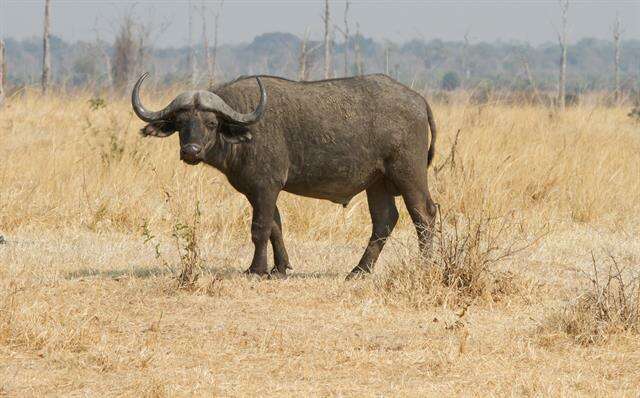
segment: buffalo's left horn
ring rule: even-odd
[[[137,116],[142,120],[149,123],[168,119],[174,110],[175,106],[173,102],[163,109],[159,111],[149,111],[142,105],[139,94],[140,87],[143,81],[148,77],[149,73],[144,73],[138,80],[133,88],[131,100],[133,109]]]
[[[260,79],[256,77],[257,82],[260,90],[260,97],[259,104],[253,112],[245,114],[239,113],[233,109],[218,96],[211,92],[200,92],[199,98],[199,108],[206,111],[214,112],[234,123],[242,125],[249,125],[258,122],[263,114],[265,109],[267,98],[267,94],[265,89],[262,84]]]

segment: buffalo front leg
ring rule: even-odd
[[[291,269],[287,252],[284,244],[281,219],[277,205],[274,211],[274,215],[272,225],[270,239],[272,245],[274,258],[274,267],[270,273],[275,273],[285,275],[287,269]]]
[[[351,272],[347,278],[351,278],[358,275],[371,272],[387,239],[393,230],[398,220],[398,212],[395,203],[394,196],[385,189],[384,181],[381,180],[367,189],[367,199],[372,221],[372,233],[365,251],[358,264]]]
[[[247,272],[253,274],[264,275],[268,274],[267,263],[267,247],[271,235],[274,222],[274,216],[278,191],[262,190],[248,197],[253,209],[253,214],[251,228],[251,236],[255,249],[253,258],[250,266]]]

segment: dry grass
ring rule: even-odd
[[[605,257],[606,265],[600,264],[592,253],[592,260],[593,272],[587,276],[589,284],[588,288],[569,305],[550,316],[546,328],[552,331],[556,330],[571,336],[578,342],[584,344],[599,343],[619,334],[640,335],[640,272],[637,264],[631,269],[621,266],[619,260],[614,256],[610,254]]]
[[[435,255],[427,264],[417,254],[415,233],[405,210],[372,278],[344,283],[344,277],[360,257],[370,230],[365,196],[357,196],[346,209],[329,203],[282,194],[279,203],[294,274],[285,280],[262,280],[241,275],[251,259],[250,208],[217,171],[204,167],[191,167],[179,163],[176,136],[163,140],[141,139],[136,132],[141,126],[126,101],[90,102],[90,95],[61,96],[43,99],[29,93],[9,101],[0,112],[0,233],[8,241],[0,246],[0,395],[82,395],[169,396],[324,395],[353,396],[394,395],[638,395],[640,382],[640,339],[634,327],[622,327],[619,296],[615,281],[590,290],[576,275],[592,270],[591,252],[606,246],[621,269],[636,272],[640,257],[640,165],[640,135],[628,109],[581,105],[558,115],[542,107],[493,105],[475,106],[459,101],[433,106],[442,136],[430,188],[441,210]],[[587,345],[568,326],[577,315],[599,326]],[[579,297],[601,297],[578,308]],[[157,106],[168,99],[157,97]]]

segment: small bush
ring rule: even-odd
[[[631,118],[636,122],[640,123],[640,106],[637,106],[633,108],[628,115]]]
[[[460,86],[460,79],[457,73],[453,71],[448,71],[450,72],[445,73],[442,79],[441,84],[441,88],[444,90],[448,91],[452,91],[456,89]]]
[[[572,302],[560,310],[552,314],[544,327],[553,331],[559,331],[569,336],[579,343],[585,345],[603,342],[613,335],[623,333],[640,334],[640,276],[635,272],[627,272],[625,268],[620,266],[619,261],[612,255],[608,254],[605,259],[606,265],[600,264],[592,252],[592,273],[587,276],[589,281],[589,288]],[[607,269],[604,275],[598,270],[599,266]]]
[[[93,139],[91,143],[95,152],[99,154],[101,159],[105,165],[110,165],[122,161],[126,150],[125,135],[126,137],[126,127],[122,120],[120,120],[116,114],[109,114],[109,124],[106,126],[98,126],[90,117],[85,117],[85,121],[86,125],[84,129]]]
[[[469,99],[471,104],[478,105],[482,105],[486,104],[490,102],[494,99],[494,90],[492,86],[489,82],[483,81],[475,87],[472,91]]]
[[[103,98],[97,97],[96,98],[92,98],[88,100],[90,109],[94,111],[102,109],[106,107],[106,102]]]
[[[190,288],[194,287],[199,277],[203,262],[199,252],[198,239],[198,228],[200,224],[201,214],[198,202],[191,223],[185,223],[179,222],[174,225],[172,234],[176,243],[176,249],[180,257],[180,265],[181,271],[177,278],[179,287],[184,288]]]
[[[434,228],[434,249],[431,258],[426,260],[418,256],[401,256],[400,265],[395,267],[381,279],[379,288],[387,294],[387,298],[393,301],[400,299],[418,307],[437,305],[468,305],[477,300],[499,301],[505,296],[517,293],[520,289],[520,280],[513,272],[497,269],[498,263],[511,259],[518,253],[533,246],[538,239],[528,240],[524,237],[523,232],[513,214],[500,217],[491,217],[482,213],[470,218],[464,215],[450,212],[445,214],[440,213]]]
[[[153,245],[156,257],[162,267],[169,270],[175,277],[178,289],[185,289],[190,290],[195,289],[198,280],[204,263],[200,253],[198,237],[201,220],[201,213],[198,201],[195,206],[195,209],[191,220],[183,220],[177,217],[173,225],[171,235],[175,244],[175,249],[179,259],[178,270],[166,259],[160,248],[160,244],[156,239],[151,230],[147,222],[142,225],[144,242]],[[170,195],[165,192],[168,201],[170,201]]]

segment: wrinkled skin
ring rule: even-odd
[[[171,119],[148,124],[142,131],[143,135],[163,137],[179,130],[182,160],[190,164],[203,162],[220,170],[234,188],[245,195],[253,208],[251,236],[256,249],[248,273],[267,274],[267,245],[270,240],[273,247],[275,266],[272,272],[284,274],[290,266],[282,236],[282,227],[276,202],[280,192],[284,191],[303,196],[329,200],[346,206],[352,197],[365,190],[373,225],[371,237],[362,257],[350,276],[371,272],[380,253],[398,218],[394,197],[401,195],[417,230],[421,252],[426,256],[430,251],[432,237],[431,233],[436,209],[427,187],[427,169],[434,152],[435,126],[429,106],[419,94],[383,74],[312,82],[296,82],[274,77],[260,76],[269,98],[262,117],[253,125],[241,126],[232,123],[213,112],[205,112],[194,108],[177,111]],[[214,89],[215,93],[237,112],[252,112],[261,97],[254,78],[244,77]],[[431,128],[431,144],[427,138]]]

